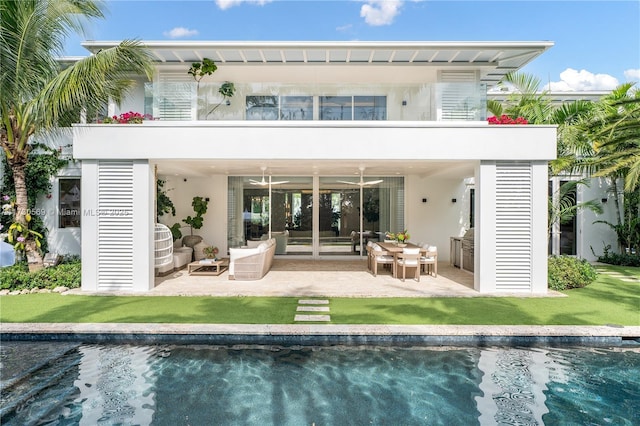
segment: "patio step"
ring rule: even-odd
[[[299,305],[327,305],[329,304],[329,300],[323,299],[322,300],[318,299],[319,300],[311,299],[300,299],[298,302]]]
[[[297,309],[298,312],[329,312],[330,308],[327,306],[298,306]]]
[[[295,315],[294,320],[294,321],[299,322],[329,322],[330,320],[330,315]]]
[[[306,312],[313,313],[317,312],[328,313],[330,310],[329,305],[329,300],[323,299],[300,299],[298,302],[298,306],[295,312]],[[324,314],[297,314],[293,317],[295,322],[330,322],[330,315]]]

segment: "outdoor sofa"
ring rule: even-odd
[[[261,242],[248,242],[252,245],[238,248],[230,248],[229,272],[228,276],[229,280],[258,280],[265,276],[272,266],[276,248],[276,242],[275,237]]]

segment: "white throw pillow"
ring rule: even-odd
[[[255,248],[231,248],[229,249],[230,253],[230,262],[234,261],[234,260],[257,254],[259,253],[259,249],[257,247]]]

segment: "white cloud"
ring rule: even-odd
[[[337,27],[336,30],[336,31],[340,32],[344,32],[349,31],[352,29],[352,24],[345,24],[347,25]]]
[[[572,68],[568,68],[560,74],[561,81],[555,82],[551,82],[546,88],[552,91],[592,91],[611,90],[618,86],[619,82],[615,77],[607,74],[594,74],[586,70],[582,70],[578,71]]]
[[[399,14],[403,1],[399,0],[368,0],[366,4],[361,7],[360,16],[364,18],[366,23],[372,26],[390,25],[395,17],[395,16]]]
[[[176,27],[169,31],[165,31],[163,34],[167,37],[174,39],[176,38],[180,38],[194,36],[198,34],[198,30],[192,30],[187,28],[181,27]]]
[[[243,3],[253,4],[257,5],[262,6],[273,1],[274,0],[215,0],[216,5],[222,10],[225,10],[237,6],[241,5]]]
[[[640,69],[630,69],[624,71],[624,75],[626,80],[630,82],[639,81],[640,81]]]

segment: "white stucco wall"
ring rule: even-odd
[[[43,197],[37,201],[37,210],[43,214],[42,219],[49,232],[48,235],[48,248],[49,252],[56,253],[63,255],[69,254],[76,255],[81,255],[81,228],[59,228],[59,203],[60,199],[59,188],[59,182],[60,178],[81,178],[81,167],[80,162],[75,162],[71,161],[68,166],[60,170],[56,177],[52,178],[51,198]],[[81,227],[82,225],[82,216],[81,218]]]
[[[420,159],[437,160],[549,160],[556,157],[556,126],[492,126],[479,122],[352,122],[334,121],[304,122],[172,122],[152,121],[137,125],[75,125],[74,156],[80,159],[231,159],[279,159],[284,160],[313,159],[362,160],[365,152],[369,159],[392,160]],[[388,149],[390,141],[403,141],[403,150]]]
[[[583,209],[578,212],[577,219],[577,256],[592,261],[597,260],[597,256],[602,255],[605,246],[610,245],[610,251],[619,252],[616,234],[608,225],[600,223],[593,223],[596,221],[605,221],[613,224],[617,224],[617,213],[614,195],[609,193],[610,185],[609,180],[602,178],[591,179],[590,187],[581,186],[578,193],[578,202],[585,202],[591,200],[595,200],[603,206],[603,214],[597,214],[587,209]],[[603,197],[608,202],[602,203]],[[620,209],[623,208],[621,199],[620,205]],[[622,185],[617,187],[621,189]]]
[[[469,219],[470,202],[469,197],[469,189],[465,186],[463,178],[468,176],[452,179],[446,179],[435,177],[421,177],[417,175],[410,175],[405,178],[405,224],[411,235],[411,241],[429,243],[438,247],[438,261],[450,261],[450,237],[460,237],[470,228]],[[422,202],[422,198],[427,198],[427,203]],[[455,198],[456,202],[451,201]]]
[[[227,177],[222,175],[216,175],[206,178],[200,178],[169,176],[158,175],[158,178],[166,180],[165,188],[176,209],[176,217],[169,213],[160,217],[160,222],[170,227],[177,222],[182,225],[181,231],[183,236],[190,235],[190,227],[182,221],[185,217],[195,215],[192,205],[193,197],[198,196],[210,199],[207,212],[204,216],[203,227],[198,230],[193,230],[193,234],[202,236],[205,242],[219,248],[221,254],[227,253]]]

